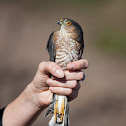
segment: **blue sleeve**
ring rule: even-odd
[[[5,107],[4,108],[0,110],[0,126],[2,126],[2,120],[3,114]]]

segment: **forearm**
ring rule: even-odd
[[[35,92],[31,89],[31,84],[29,84],[26,88],[20,95],[20,96],[7,106],[4,112],[3,119],[3,126],[28,126],[32,124],[41,112],[45,107],[44,106],[40,108],[35,104],[36,98]]]

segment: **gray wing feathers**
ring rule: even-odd
[[[50,35],[47,45],[47,48],[46,48],[48,52],[50,57],[50,61],[56,62],[55,61],[55,45],[53,39],[52,39],[54,32]]]
[[[80,42],[82,47],[81,47],[79,59],[81,59],[83,53],[84,47],[84,42],[83,31],[82,32],[80,38]]]

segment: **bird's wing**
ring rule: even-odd
[[[56,62],[55,61],[55,45],[53,39],[52,38],[54,33],[53,31],[49,38],[47,45],[47,48],[46,48],[48,52],[50,57],[50,61]]]
[[[84,47],[84,41],[82,41],[82,48],[80,50],[80,54],[79,59],[81,59],[83,53]]]
[[[79,43],[81,44],[80,54],[79,55],[79,59],[81,59],[83,53],[84,47],[84,42],[83,31],[82,32],[82,33],[80,37]]]

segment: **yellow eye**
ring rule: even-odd
[[[70,25],[71,25],[71,22],[68,22],[65,24]]]

